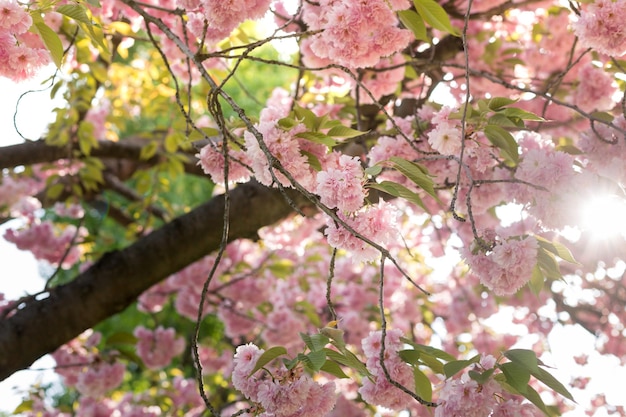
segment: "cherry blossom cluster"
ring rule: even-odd
[[[626,2],[622,0],[613,1],[611,0],[598,0],[586,6],[582,11],[579,19],[572,24],[575,33],[579,38],[582,45],[586,47],[592,48],[601,53],[611,56],[620,57],[626,53],[626,34],[623,24],[624,19],[626,16]]]
[[[382,366],[380,357],[382,342],[382,331],[376,331],[370,333],[362,342],[362,346],[366,359],[367,370],[372,374],[372,378],[364,378],[362,387],[358,390],[362,397],[367,403],[381,406],[393,410],[403,410],[412,402],[413,398],[392,384],[386,376]],[[414,387],[413,369],[399,357],[398,352],[403,349],[403,344],[400,339],[402,335],[402,331],[398,329],[392,329],[386,332],[384,358],[385,367],[390,378],[404,387]]]
[[[472,271],[480,278],[480,282],[497,295],[510,295],[515,293],[529,281],[536,263],[538,244],[535,238],[529,236],[521,239],[511,238],[504,240],[498,238],[485,240],[478,242],[473,250],[466,251],[466,260]]]
[[[40,68],[50,62],[50,54],[43,46],[41,39],[35,34],[28,32],[34,22],[24,6],[14,0],[1,0],[0,5],[0,75],[16,81],[20,81],[30,78],[35,75]]]
[[[325,416],[333,409],[336,399],[334,382],[320,384],[298,368],[290,370],[282,368],[273,370],[270,378],[263,371],[252,374],[258,359],[265,351],[252,344],[238,346],[234,358],[234,366],[232,377],[234,387],[240,391],[251,401],[257,404],[263,412],[255,415],[266,417],[320,417]]]
[[[142,326],[138,326],[133,333],[137,339],[136,350],[138,355],[148,369],[160,369],[165,367],[170,364],[172,358],[181,354],[185,347],[185,340],[181,337],[177,338],[175,329],[171,328],[165,329],[161,326],[152,331]]]
[[[101,337],[100,333],[88,331],[80,337],[62,346],[52,354],[57,366],[56,371],[61,375],[66,386],[74,387],[83,395],[87,397],[99,398],[122,383],[126,369],[125,365],[116,359],[116,352],[111,352],[107,355],[100,354],[96,347]]]
[[[177,4],[181,7],[187,10],[187,14],[190,20],[190,27],[195,35],[201,38],[205,38],[208,42],[213,43],[221,40],[229,36],[232,31],[244,20],[261,18],[268,11],[271,0],[249,0],[226,2],[218,0],[178,0]],[[206,33],[204,33],[204,22],[206,22]]]
[[[325,0],[315,5],[305,3],[302,17],[310,31],[321,31],[306,41],[305,52],[314,54],[312,61],[319,61],[342,65],[352,68],[374,67],[382,57],[390,56],[406,47],[410,41],[412,36],[410,31],[398,28],[398,19],[394,11],[409,8],[410,2],[403,0],[388,2],[381,0],[368,1],[354,0],[347,1]]]
[[[8,229],[5,231],[4,238],[8,241],[14,243],[19,249],[31,251],[36,258],[47,261],[54,265],[61,263],[64,268],[68,268],[75,264],[79,260],[81,252],[78,246],[70,246],[72,242],[76,243],[77,228],[72,225],[68,225],[59,232],[57,224],[49,220],[40,221],[36,220],[27,225],[28,226],[20,230]]]

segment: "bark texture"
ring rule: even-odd
[[[44,299],[26,301],[10,316],[0,321],[0,382],[17,371],[26,368],[43,355],[52,352],[87,329],[123,310],[136,300],[141,293],[170,275],[219,248],[222,237],[225,197],[221,195],[214,198],[189,213],[174,220],[123,250],[108,253],[90,268],[68,284],[53,288]],[[293,212],[293,208],[279,190],[267,188],[255,182],[239,185],[230,194],[229,241],[256,236],[258,229],[283,219]],[[304,197],[290,190],[287,194],[295,205],[302,206],[306,204]]]

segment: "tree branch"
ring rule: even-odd
[[[12,314],[0,321],[0,382],[17,371],[27,367],[40,357],[50,352],[107,318],[122,311],[135,301],[140,294],[162,280],[213,251],[219,247],[223,226],[224,196],[220,195],[187,214],[176,219],[123,250],[107,253],[100,260],[70,283],[52,289],[38,299],[25,302]],[[237,187],[230,193],[230,232],[229,241],[254,236],[259,228],[272,224],[288,216],[293,210],[279,190],[267,188],[254,181]],[[289,197],[299,205],[307,204],[307,200],[301,195],[288,189]]]

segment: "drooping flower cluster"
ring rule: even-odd
[[[413,401],[412,397],[393,385],[387,378],[380,362],[380,355],[382,343],[382,331],[371,332],[362,342],[362,346],[366,359],[366,367],[373,377],[364,380],[359,392],[367,403],[382,406],[394,410],[401,410]],[[386,332],[385,343],[384,363],[390,378],[405,387],[412,387],[414,383],[412,368],[399,357],[398,351],[402,350],[403,345],[401,341],[402,332],[398,329],[391,329]]]
[[[502,241],[498,240],[489,252],[485,252],[485,248],[476,247],[476,253],[466,250],[465,258],[472,271],[479,277],[481,283],[498,295],[510,295],[515,293],[530,280],[533,269],[537,261],[538,244],[536,238],[528,236],[520,239],[512,238]]]
[[[482,417],[489,416],[491,412],[497,404],[494,394],[500,391],[500,387],[493,379],[489,379],[486,383],[481,384],[471,379],[465,374],[459,379],[449,379],[445,381],[444,385],[439,394],[439,406],[435,408],[435,417]]]
[[[237,0],[233,1],[211,0],[178,0],[178,4],[187,10],[191,20],[199,22],[198,29],[194,32],[199,38],[203,36],[203,22],[206,18],[207,26],[205,36],[208,42],[213,43],[228,37],[231,32],[244,20],[261,18],[269,8],[271,0]]]
[[[41,41],[38,37],[27,33],[33,23],[31,16],[16,0],[0,0],[0,76],[7,77],[15,81],[20,81],[32,77],[38,69],[50,62],[50,55],[43,47]]]
[[[69,247],[72,242],[76,243],[77,229],[74,225],[69,225],[59,232],[55,224],[48,220],[44,221],[34,221],[25,228],[20,230],[7,229],[4,235],[6,240],[15,244],[20,250],[30,250],[37,259],[45,260],[54,265],[58,265],[61,261],[64,268],[68,268],[79,260],[80,254],[79,248],[76,245]]]
[[[83,396],[98,398],[120,385],[123,380],[126,368],[124,364],[115,359],[115,351],[104,357],[95,347],[99,342],[101,337],[100,333],[95,333],[90,331],[62,346],[52,354],[57,364],[57,371],[63,378],[65,385],[75,387]]]
[[[622,0],[613,1],[611,0],[597,0],[583,9],[578,20],[572,24],[575,33],[584,47],[592,48],[599,52],[611,56],[620,57],[626,53],[626,29],[623,23],[626,18],[626,1]]]
[[[289,417],[293,416],[304,417],[323,417],[333,409],[336,399],[334,382],[330,382],[320,385],[311,378],[297,369],[287,370],[282,368],[274,370],[272,378],[263,378],[258,371],[250,376],[258,359],[265,351],[252,344],[238,346],[234,358],[234,366],[232,377],[234,387],[240,391],[250,400],[260,405],[266,411],[261,415],[269,417]]]
[[[322,0],[317,7],[306,3],[303,19],[311,31],[322,31],[312,37],[309,46],[311,51],[316,57],[324,59],[334,63],[352,68],[374,67],[382,57],[390,56],[406,47],[410,41],[412,36],[410,31],[398,28],[398,21],[395,11],[409,6],[408,2],[394,2],[393,10],[384,0],[363,1],[359,0],[342,1],[332,0]]]
[[[222,142],[218,143],[210,143],[201,148],[200,153],[195,155],[198,159],[198,165],[200,165],[205,173],[209,175],[216,184],[224,184],[224,175],[225,159],[222,150]],[[241,150],[228,150],[228,159],[229,165],[228,178],[229,182],[244,182],[249,180],[250,176],[250,172],[246,165],[249,162],[246,153]]]
[[[185,340],[181,337],[176,337],[175,329],[171,328],[165,329],[160,325],[156,330],[152,331],[142,326],[138,326],[134,331],[134,335],[138,340],[136,346],[137,353],[147,368],[152,369],[159,369],[169,365],[172,359],[182,353],[185,347]]]
[[[337,208],[343,212],[353,212],[359,210],[363,205],[365,194],[363,186],[365,180],[363,170],[358,159],[345,155],[333,154],[335,163],[328,163],[326,168],[317,173],[317,184],[316,193],[320,196],[321,202],[331,208]]]
[[[384,247],[395,240],[398,235],[397,224],[397,209],[393,204],[382,201],[376,205],[371,205],[357,212],[352,216],[346,216],[338,215],[343,221],[355,231],[363,236]],[[333,247],[347,250],[351,255],[354,262],[358,262],[362,261],[366,262],[376,260],[379,254],[378,250],[363,240],[357,237],[350,231],[330,218],[328,218],[325,232],[329,244]]]

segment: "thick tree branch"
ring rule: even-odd
[[[64,147],[54,146],[46,144],[44,140],[30,141],[0,148],[0,169],[44,163],[50,163],[62,159],[71,158],[73,151],[79,151],[78,144],[71,147]],[[149,166],[156,164],[160,161],[160,155],[158,154],[146,161],[141,161],[140,154],[142,147],[147,144],[146,139],[138,138],[129,138],[122,141],[116,142],[105,140],[98,141],[98,146],[92,149],[90,156],[102,158],[107,158],[115,160],[125,160],[141,162]],[[190,174],[205,175],[200,167],[196,165],[196,159],[190,155],[189,162],[185,164],[185,171]]]
[[[44,298],[23,303],[15,313],[0,321],[0,381],[17,371],[27,367],[40,357],[53,351],[85,330],[128,307],[143,292],[160,281],[213,251],[219,247],[223,225],[224,195],[216,197],[187,214],[178,218],[123,250],[108,253],[95,264],[68,284],[53,288]],[[264,187],[254,181],[237,187],[230,193],[230,232],[229,241],[254,236],[259,228],[275,223],[292,213],[293,209],[279,190]],[[306,204],[304,197],[294,192],[289,192],[289,196],[296,205]]]

